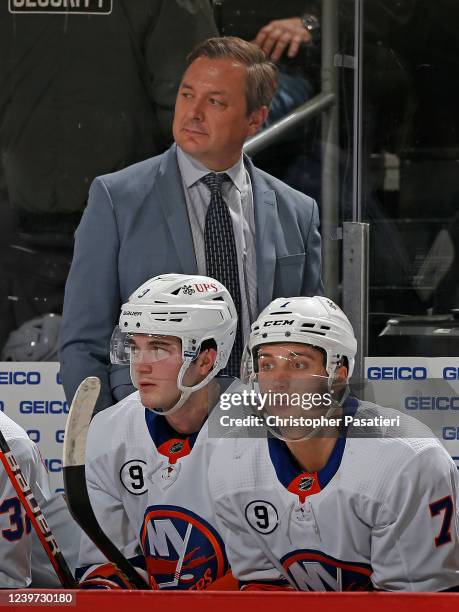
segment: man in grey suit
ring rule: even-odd
[[[118,319],[121,304],[127,301],[131,293],[147,279],[159,274],[175,272],[213,276],[226,285],[233,295],[240,319],[232,369],[227,373],[235,375],[243,343],[257,314],[275,297],[322,294],[321,251],[318,208],[313,200],[256,168],[241,151],[246,138],[256,133],[265,121],[277,81],[276,69],[256,46],[237,38],[227,37],[206,40],[192,52],[177,97],[173,129],[175,144],[164,154],[133,165],[121,171],[96,178],[91,187],[88,205],[76,233],[74,257],[66,288],[61,341],[61,375],[67,398],[71,399],[79,383],[88,375],[101,378],[102,390],[96,410],[107,407],[133,391],[128,368],[109,365],[110,337]]]

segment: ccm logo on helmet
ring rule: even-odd
[[[263,327],[270,326],[277,326],[292,325],[294,324],[294,320],[278,320],[276,321],[268,321],[264,323]]]
[[[143,313],[141,312],[128,311],[124,311],[123,310],[122,315],[137,316],[139,316]]]

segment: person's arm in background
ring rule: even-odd
[[[272,61],[277,62],[286,53],[287,57],[292,58],[296,56],[300,48],[301,44],[309,44],[312,39],[310,32],[306,29],[302,20],[299,16],[290,18],[271,21],[258,32],[257,36],[253,42],[259,46]]]
[[[171,142],[171,128],[177,91],[186,66],[186,57],[197,44],[210,37],[219,36],[214,20],[209,0],[164,0],[157,21],[153,23],[144,41],[146,69],[148,75],[150,96],[155,106],[159,129],[164,140],[163,145],[168,146]]]
[[[118,275],[118,260],[119,248],[118,229],[110,195],[102,179],[97,177],[90,188],[88,205],[75,235],[74,257],[66,286],[60,341],[61,378],[67,400],[71,401],[80,382],[88,376],[98,376],[101,381],[101,391],[96,407],[96,412],[115,403],[110,387],[109,370],[109,345],[111,336],[119,314],[121,303]]]
[[[307,44],[311,44],[314,40],[314,35],[319,27],[319,5],[313,0],[308,2],[304,2],[304,10],[297,15],[286,18],[273,20],[261,28],[257,34],[253,42],[260,47],[271,61],[275,62],[279,61],[282,57],[292,58],[296,57],[302,45]]]

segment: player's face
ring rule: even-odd
[[[300,416],[305,410],[312,411],[307,401],[308,396],[312,394],[322,394],[327,391],[328,376],[324,366],[322,353],[312,347],[299,343],[278,343],[262,346],[258,353],[258,380],[261,393],[271,392],[271,396],[276,393],[278,398],[288,397],[292,399],[281,403],[273,401],[270,405],[270,412],[276,414],[285,413],[286,409],[291,416]]]
[[[211,170],[218,171],[227,169],[236,163],[241,154],[242,146],[248,136],[255,134],[266,118],[267,110],[265,106],[247,115],[246,96],[246,67],[230,58],[214,59],[199,56],[186,70],[177,96],[173,126],[173,133],[175,141],[183,150]]]
[[[258,352],[258,381],[262,392],[277,391],[291,392],[305,386],[305,382],[313,380],[313,376],[322,377],[328,377],[324,364],[323,353],[307,345],[299,343],[274,343],[261,346]]]
[[[257,377],[261,393],[267,395],[263,410],[266,416],[296,418],[300,417],[309,418],[319,417],[330,404],[328,397],[328,377],[324,364],[323,354],[312,347],[299,343],[278,343],[262,346],[258,352],[258,373]],[[311,426],[286,424],[277,426],[279,431],[284,438],[291,440],[301,439],[311,431]]]
[[[138,388],[143,405],[150,408],[161,408],[166,411],[177,402],[181,392],[177,387],[177,377],[183,362],[180,339],[172,336],[151,336],[140,334],[133,334],[131,341],[131,371],[134,379],[134,384]]]

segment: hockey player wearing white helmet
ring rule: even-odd
[[[287,298],[274,300],[253,324],[247,352],[249,379],[263,398],[261,413],[271,436],[256,439],[239,436],[222,442],[214,454],[209,476],[219,531],[224,539],[233,574],[244,589],[288,589],[308,591],[377,590],[398,591],[428,591],[459,590],[459,532],[457,508],[459,486],[457,470],[447,452],[429,429],[411,417],[357,399],[349,394],[347,380],[353,369],[357,345],[351,325],[342,310],[329,299],[317,296],[310,298]],[[307,397],[309,402],[295,402],[297,396]]]
[[[317,296],[313,298],[276,299],[264,310],[253,325],[248,345],[247,358],[249,362],[247,369],[252,372],[251,382],[258,382],[261,392],[268,396],[263,413],[268,428],[278,437],[295,440],[316,437],[328,437],[327,441],[314,442],[302,448],[310,449],[310,463],[318,461],[316,446],[321,449],[333,446],[332,438],[336,429],[327,425],[334,422],[331,417],[341,412],[340,403],[346,391],[346,384],[353,371],[357,345],[352,328],[345,314],[329,299]],[[314,418],[322,417],[320,426],[315,426]],[[295,417],[299,424],[289,424]]]
[[[122,307],[118,326],[113,333],[111,344],[111,362],[130,364],[132,380],[138,391],[95,416],[89,430],[86,455],[86,477],[92,506],[103,530],[154,586],[163,589],[204,589],[227,573],[228,567],[224,546],[216,527],[208,487],[207,470],[217,440],[208,438],[206,419],[225,387],[232,388],[233,379],[222,379],[218,383],[215,377],[226,364],[233,345],[237,321],[236,309],[230,295],[223,285],[211,278],[168,273],[149,280],[136,290]],[[80,568],[77,574],[83,587],[91,588],[123,588],[125,583],[118,573],[86,537],[80,549]]]
[[[231,297],[223,285],[208,277],[167,274],[149,280],[133,293],[128,303],[123,305],[119,323],[111,337],[111,363],[130,365],[133,384],[140,392],[140,396],[145,406],[155,411],[169,416],[181,408],[191,395],[204,388],[227,363],[234,340],[237,323],[237,314]]]

